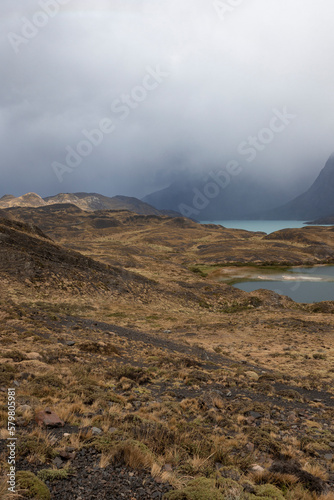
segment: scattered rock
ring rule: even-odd
[[[250,417],[254,418],[256,420],[262,418],[262,414],[259,413],[254,411],[251,411],[248,413]]]
[[[264,472],[265,469],[261,466],[257,464],[253,464],[251,467],[251,471],[256,472]]]
[[[92,427],[92,434],[95,435],[99,435],[103,433],[104,432],[100,429],[96,427]]]
[[[64,422],[53,412],[49,409],[44,410],[46,411],[41,411],[36,414],[35,419],[38,425],[43,426],[54,428],[57,427],[62,427],[64,426]]]
[[[52,462],[57,468],[58,469],[62,467],[63,465],[63,461],[60,457],[56,457]]]
[[[332,461],[334,456],[333,454],[325,454],[324,457],[324,459],[328,461]]]
[[[67,341],[66,344],[67,346],[71,347],[75,345],[75,342],[73,341]]]
[[[58,451],[59,456],[64,459],[67,460],[72,460],[75,458],[76,454],[74,448],[70,447],[66,447],[65,450],[62,450]]]
[[[99,454],[93,448],[83,448],[77,452],[75,459],[71,462],[74,472],[64,479],[60,479],[52,482],[52,497],[67,500],[73,499],[80,500],[92,499],[106,500],[154,500],[162,500],[164,494],[173,489],[167,482],[159,483],[152,477],[148,471],[132,469],[117,461],[104,468],[94,467],[99,458]],[[65,466],[66,461],[63,461],[59,469]]]
[[[259,380],[259,376],[256,372],[252,371],[248,371],[244,373],[246,374],[245,375],[252,380],[257,381]]]

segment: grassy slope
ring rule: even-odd
[[[293,474],[267,471],[276,460],[298,460],[301,469],[327,481],[334,472],[333,463],[326,458],[334,441],[332,384],[334,364],[332,305],[302,306],[268,292],[246,294],[190,271],[193,262],[208,265],[206,252],[216,247],[215,260],[222,259],[228,246],[233,244],[243,252],[262,241],[263,235],[203,228],[192,223],[166,219],[138,218],[126,212],[112,215],[119,225],[103,229],[92,227],[92,219],[85,220],[73,237],[68,221],[48,220],[48,234],[100,261],[94,262],[73,254],[22,227],[11,229],[11,255],[19,255],[17,268],[2,264],[1,273],[0,386],[6,387],[18,381],[18,404],[29,404],[30,409],[17,412],[20,419],[19,460],[33,471],[49,467],[56,453],[70,445],[77,451],[86,446],[97,448],[99,464],[107,470],[111,461],[123,457],[128,466],[142,468],[177,488],[189,489],[174,498],[194,498],[191,479],[208,478],[212,482],[195,485],[195,490],[228,498],[264,498],[261,483],[277,485],[285,498],[319,498],[317,479],[307,482],[295,467]],[[48,432],[36,428],[33,412],[50,405],[70,428],[70,437],[66,438],[58,430],[55,443]],[[103,429],[102,436],[83,435],[79,428],[94,426]],[[264,473],[254,473],[250,468],[254,462],[264,467]],[[107,265],[112,266],[113,278],[106,286]],[[6,426],[6,408],[1,406],[1,427]],[[272,489],[266,498],[279,498],[277,490]],[[60,263],[72,262],[72,274]],[[294,235],[292,253],[297,255]],[[6,430],[1,430],[1,439],[7,438]],[[310,238],[320,238],[314,229]],[[67,341],[75,341],[74,347],[66,345]],[[250,411],[260,414],[255,420]],[[36,261],[36,243],[40,252]],[[5,406],[5,392],[0,402]]]

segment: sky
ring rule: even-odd
[[[0,104],[1,196],[7,194],[20,195],[32,191],[44,196],[65,192],[97,192],[110,196],[118,194],[141,197],[165,186],[182,176],[223,169],[231,161],[238,161],[252,175],[280,186],[294,185],[302,191],[314,180],[334,149],[334,67],[332,60],[334,41],[333,19],[334,5],[331,0],[137,0],[0,0]]]

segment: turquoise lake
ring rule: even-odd
[[[235,287],[248,292],[260,289],[265,289],[273,291],[281,295],[285,295],[297,302],[304,303],[309,303],[325,301],[334,301],[334,266],[318,266],[311,268],[292,268],[280,274],[274,275],[271,272],[267,274],[263,272],[256,279],[252,279],[235,284]],[[269,234],[276,231],[289,228],[297,228],[308,227],[303,221],[289,220],[269,220],[265,221],[259,220],[229,220],[227,221],[203,221],[202,224],[214,224],[221,225],[227,228],[241,229],[255,232],[260,231]]]
[[[251,220],[250,221],[244,220],[229,220],[227,221],[204,221],[200,223],[205,224],[212,224],[221,225],[227,228],[243,229],[245,230],[257,232],[258,231],[264,232],[268,234],[282,229],[289,228],[298,228],[305,227],[304,221],[282,220],[273,221]]]
[[[273,291],[281,295],[285,295],[297,302],[302,303],[311,303],[325,301],[334,301],[334,266],[317,266],[310,268],[292,268],[276,276],[261,272],[257,279],[241,282],[234,285],[235,287],[247,292],[249,292],[260,289],[265,289]]]

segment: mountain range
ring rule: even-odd
[[[310,220],[334,215],[334,153],[329,159],[312,186],[305,192],[292,198],[289,184],[285,187],[283,193],[281,188],[277,188],[274,183],[266,184],[259,178],[255,179],[246,174],[231,177],[224,187],[216,188],[217,194],[210,199],[208,188],[211,182],[210,190],[214,193],[213,182],[219,187],[219,174],[212,175],[211,178],[194,179],[190,177],[184,178],[164,189],[153,193],[145,197],[143,201],[150,204],[159,209],[169,209],[181,211],[185,206],[185,215],[192,216],[199,220],[254,220],[258,219],[271,220]]]
[[[134,197],[120,196],[110,197],[95,193],[61,193],[57,195],[43,198],[34,193],[28,193],[19,197],[11,195],[6,195],[0,198],[0,209],[16,207],[31,207],[35,208],[61,204],[72,204],[83,210],[90,212],[101,210],[128,210],[141,215],[149,215],[179,217],[180,213],[186,217],[203,221],[216,220],[305,220],[322,219],[331,220],[334,215],[334,153],[328,160],[315,181],[307,191],[291,199],[291,186],[287,186],[284,191],[273,183],[265,184],[261,179],[257,179],[244,172],[228,179],[220,173],[211,173],[206,177],[200,177],[189,174],[184,176],[164,189],[153,193],[140,200]]]
[[[3,204],[42,204],[36,207],[20,206],[0,209],[0,406],[8,408],[8,388],[17,388],[17,490],[19,497],[50,500],[77,498],[78,486],[87,498],[198,499],[333,499],[324,492],[334,491],[333,462],[333,365],[334,301],[301,305],[278,293],[264,289],[247,293],[230,285],[237,280],[260,278],[264,274],[285,272],[287,266],[307,266],[334,263],[334,232],[332,227],[307,227],[281,230],[271,234],[232,229],[213,224],[200,224],[185,218],[137,214],[127,210],[84,210],[66,201],[75,199],[70,194],[44,200],[31,193],[18,200],[8,195]],[[0,498],[8,498],[8,469],[0,470]],[[0,433],[0,464],[5,464],[8,458],[6,433]],[[90,200],[95,208],[98,200],[74,195],[78,200]],[[300,467],[311,462],[308,472]],[[189,476],[190,487],[183,481]]]
[[[211,172],[211,175],[195,176],[190,173],[178,179],[165,189],[152,193],[143,198],[143,201],[152,205],[160,210],[165,209],[178,211],[189,217],[202,221],[227,220],[236,220],[247,219],[251,214],[272,209],[288,201],[295,193],[290,191],[290,186],[286,193],[273,184],[269,185],[247,171],[232,177],[222,172]]]
[[[11,195],[6,195],[0,198],[0,209],[19,207],[30,207],[35,208],[63,204],[72,204],[85,211],[110,210],[128,210],[141,215],[167,215],[172,217],[181,215],[171,210],[159,210],[152,206],[134,197],[119,196],[115,196],[111,198],[97,193],[61,193],[57,195],[43,198],[35,193],[28,193],[19,197]]]

